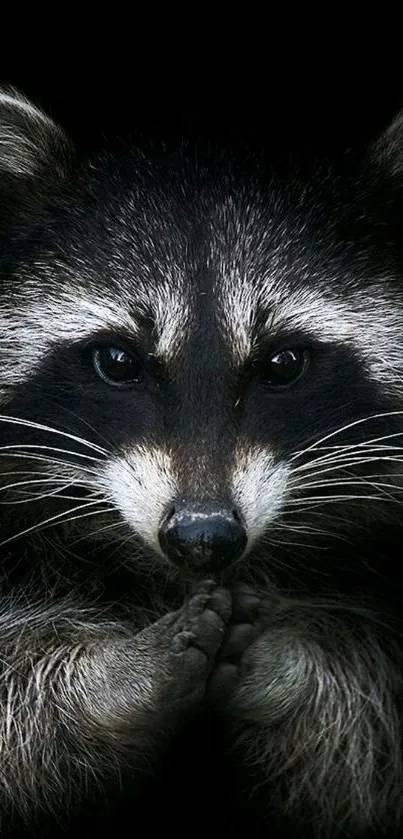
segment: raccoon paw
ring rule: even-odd
[[[238,684],[243,655],[261,634],[264,628],[262,600],[252,587],[244,585],[240,585],[232,590],[233,601],[231,620],[226,630],[220,650],[208,684],[208,702],[218,708],[225,704]]]
[[[184,690],[199,695],[204,693],[209,675],[224,638],[225,630],[231,615],[231,596],[228,591],[220,587],[213,581],[205,581],[199,585],[190,597],[187,603],[175,614],[174,622],[171,629],[171,641],[170,648],[171,664],[175,672],[175,681],[178,689],[180,684]]]

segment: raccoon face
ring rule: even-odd
[[[58,127],[18,95],[10,91],[0,96],[0,164],[9,213],[0,230],[4,244],[0,270],[0,382],[1,492],[18,524],[9,539],[69,523],[95,541],[120,531],[164,561],[196,569],[220,570],[245,557],[246,562],[264,542],[272,552],[297,543],[317,544],[345,533],[351,539],[368,520],[381,521],[400,506],[402,443],[403,304],[399,245],[393,239],[403,137],[397,120],[354,176],[316,168],[309,180],[299,172],[290,173],[287,182],[258,162],[212,153],[197,160],[189,149],[147,156],[134,151],[78,163]]]

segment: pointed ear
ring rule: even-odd
[[[403,178],[403,110],[401,110],[389,126],[373,144],[370,149],[370,160],[377,165],[378,168],[396,178]]]
[[[12,218],[35,206],[44,200],[60,183],[65,177],[70,168],[73,158],[73,149],[62,129],[50,118],[21,94],[12,88],[0,88],[0,211],[3,219]]]

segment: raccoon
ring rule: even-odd
[[[132,832],[140,825],[188,836],[197,813],[197,830],[331,839],[403,835],[402,794],[403,653],[399,564],[402,540],[403,338],[403,256],[401,226],[403,174],[403,116],[398,118],[368,152],[325,161],[268,160],[266,153],[208,148],[192,142],[135,145],[80,156],[59,126],[16,90],[4,89],[0,96],[0,530],[1,552],[0,808],[2,837],[64,834],[90,824],[94,835],[123,835],[123,811]]]

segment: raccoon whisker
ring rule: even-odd
[[[396,497],[392,493],[392,491],[397,493],[402,491],[403,487],[391,480],[388,482],[376,480],[372,480],[372,477],[386,477],[384,476],[370,476],[366,475],[364,476],[360,476],[360,483],[363,485],[367,485],[375,490],[379,489],[382,493],[392,501],[397,501]],[[401,473],[394,473],[390,478],[396,479],[394,478],[401,476]]]
[[[56,474],[49,476],[43,475],[39,472],[34,472],[37,478],[31,478],[12,482],[4,485],[0,485],[0,493],[13,489],[13,494],[26,496],[26,500],[36,500],[40,498],[51,497],[60,497],[65,500],[70,496],[62,495],[58,496],[58,493],[63,492],[71,487],[76,487],[85,488],[90,495],[100,494],[100,490],[96,489],[89,480],[76,475],[70,476]],[[54,485],[54,489],[45,493],[38,493],[34,491],[36,486],[42,487]],[[25,503],[23,501],[14,498],[1,504],[11,504]],[[11,472],[16,477],[20,477],[22,473],[16,472]],[[77,496],[72,496],[72,500],[77,500]]]
[[[15,477],[24,477],[25,479],[2,485],[0,483],[0,493],[5,492],[11,489],[16,489],[19,487],[41,484],[59,484],[61,479],[55,476],[49,477],[38,477],[41,474],[38,471],[30,473],[26,473],[10,472],[8,476],[12,475]],[[35,475],[35,478],[25,478],[26,474]]]
[[[295,484],[299,489],[304,490],[309,487],[312,488],[325,488],[329,486],[358,486],[368,484],[378,488],[385,487],[391,489],[402,490],[403,487],[390,482],[372,481],[370,477],[378,477],[376,476],[368,476],[362,477],[358,476],[354,478],[347,477],[343,479],[339,478],[328,478],[324,480],[312,481],[308,481]],[[394,479],[397,476],[393,475]]]
[[[102,499],[98,499],[98,503],[103,504],[100,508],[78,516],[73,516],[61,522],[62,524],[90,516],[102,516],[113,513],[116,513],[116,508],[111,505],[107,506]],[[73,539],[70,543],[72,545],[76,544],[87,538],[89,532],[92,534],[98,532],[98,530],[93,531],[86,531],[85,534],[79,536]],[[113,522],[109,525],[105,525],[105,529],[121,526],[124,522]],[[103,528],[99,529],[102,531]]]
[[[382,454],[376,455],[371,455],[372,450],[368,450],[368,454],[364,455],[360,452],[351,451],[347,453],[340,452],[336,454],[329,456],[328,455],[315,458],[309,463],[303,464],[292,469],[292,473],[305,471],[320,466],[321,468],[329,464],[331,465],[340,463],[343,465],[347,464],[356,465],[382,461],[403,462],[403,456],[386,455]]]
[[[391,445],[372,445],[369,440],[365,447],[360,446],[338,447],[333,447],[331,452],[327,451],[325,455],[313,459],[313,462],[320,462],[328,457],[330,461],[336,458],[362,457],[364,460],[370,456],[383,458],[389,456],[402,457],[403,449],[401,446]]]
[[[59,477],[53,476],[51,477],[45,477],[13,482],[6,485],[0,485],[0,492],[15,488],[40,484],[40,485],[47,484],[59,484],[65,482],[65,477]],[[87,482],[80,479],[75,479],[64,486],[78,485],[76,486],[88,486]],[[13,473],[17,475],[19,473]]]
[[[358,444],[358,448],[359,447],[365,448],[371,446],[370,451],[374,450],[375,451],[379,450],[392,451],[396,450],[397,451],[403,451],[403,446],[392,444],[380,444],[373,446],[373,442],[377,442],[378,438],[372,440],[368,440]],[[388,436],[396,436],[395,434],[393,435],[388,435],[380,439],[387,439]]]
[[[403,472],[394,472],[388,476],[384,472],[361,475],[348,471],[345,465],[336,464],[338,465],[318,470],[314,467],[310,473],[308,472],[304,475],[302,480],[298,480],[299,476],[290,478],[290,485],[302,489],[309,487],[346,486],[371,484],[370,485],[381,489],[383,487],[390,489],[400,490],[403,487],[398,483],[396,483],[396,479],[403,477]],[[333,477],[331,476],[335,471],[337,474]],[[327,474],[324,478],[325,473],[330,473],[330,477]]]
[[[305,507],[303,504],[303,499],[299,499],[302,505],[289,508],[287,502],[281,516],[286,523],[290,517],[298,517],[298,521],[301,516],[305,515],[309,516],[309,521],[313,517],[320,520],[321,523],[328,522],[331,528],[334,523],[339,530],[340,524],[344,524],[348,528],[350,521],[339,514],[333,513],[327,508],[324,512],[323,505],[318,504],[314,506],[311,504]],[[345,536],[331,531],[331,536],[349,542],[350,540],[349,536]],[[366,525],[364,521],[361,525],[357,520],[356,526],[365,530]]]
[[[87,447],[103,455],[107,455],[108,451],[102,447],[81,437],[44,424],[35,422],[21,418],[14,417],[10,417],[6,415],[0,415],[0,422],[8,423],[16,425],[20,425],[25,427],[58,435]]]
[[[325,504],[333,503],[336,501],[346,501],[351,502],[356,500],[369,501],[367,500],[382,501],[388,500],[382,495],[351,495],[347,493],[333,496],[325,496],[321,495],[317,496],[311,496],[307,498],[299,499],[289,499],[287,503],[297,506],[316,504],[318,506]],[[390,500],[397,503],[397,499],[391,498]]]
[[[125,523],[122,521],[117,521],[92,530],[88,530],[85,535],[86,536],[81,536],[76,539],[73,539],[70,543],[70,545],[74,545],[89,537],[94,538],[100,534],[114,529],[121,528],[125,528]],[[112,512],[112,510],[108,510],[107,512]]]
[[[308,525],[290,525],[285,521],[283,522],[277,522],[276,527],[286,531],[290,531],[294,532],[301,533],[324,535],[328,536],[332,538],[336,535],[331,531],[326,530],[322,528],[318,528]]]
[[[116,555],[117,551],[122,549],[133,540],[133,534],[131,533],[121,540],[117,540],[117,546],[109,555],[109,559]],[[150,577],[152,576],[151,569],[150,571]]]
[[[364,459],[360,457],[356,459],[344,459],[338,458],[333,461],[329,460],[319,464],[315,461],[312,462],[303,469],[293,469],[290,473],[290,481],[293,483],[306,480],[312,477],[321,476],[328,473],[345,473],[350,467],[354,467],[370,463],[379,464],[383,458],[372,458]],[[399,463],[400,459],[395,461]]]
[[[307,542],[305,543],[301,543],[289,540],[283,541],[276,540],[271,538],[271,543],[274,545],[280,546],[284,548],[293,547],[299,547],[304,549],[309,548],[313,548],[317,551],[323,551],[327,549],[323,546],[319,545],[314,545]]]
[[[366,422],[376,419],[388,418],[394,416],[402,416],[403,411],[392,411],[373,414],[348,423],[329,433],[305,448],[294,453],[290,460],[298,458],[313,450],[316,450],[321,444],[343,432]],[[388,436],[376,438],[374,439],[386,439],[395,436],[401,436],[402,432],[397,432]]]
[[[101,458],[78,452],[46,445],[28,444],[11,444],[9,445],[5,445],[0,448],[0,453],[6,452],[21,451],[22,456],[26,450],[31,451],[49,451],[81,458],[95,462],[102,462]]]
[[[310,515],[315,515],[319,518],[319,522],[322,526],[318,527],[308,526],[306,530],[302,527],[299,532],[310,534],[308,533],[316,534],[320,536],[325,536],[332,541],[336,540],[344,543],[348,543],[349,539],[347,535],[333,529],[334,521],[339,528],[340,522],[340,518],[335,516],[330,516],[310,509],[309,511]],[[283,523],[280,524],[281,529],[287,529],[289,525],[287,521],[288,516],[288,511],[284,511],[284,516]],[[290,515],[296,513],[300,514],[300,510],[289,510]],[[325,527],[322,525],[329,525],[329,527]]]
[[[73,517],[73,519],[66,519],[66,516],[73,512],[100,504],[100,500],[97,499],[93,501],[88,501],[66,511],[61,512],[42,521],[38,522],[31,526],[4,540],[0,543],[0,547],[5,545],[20,538],[28,533],[34,533],[55,522],[61,523],[65,523],[80,517]],[[86,515],[94,514],[94,511],[92,511]],[[104,507],[99,511],[101,512],[105,509]]]
[[[302,474],[296,470],[292,472],[291,482],[299,484],[316,477],[321,479],[322,475],[328,475],[334,473],[338,481],[342,475],[348,476],[355,480],[365,477],[370,478],[385,478],[388,473],[383,470],[373,473],[369,473],[364,476],[354,470],[356,466],[360,466],[369,462],[375,465],[382,465],[382,457],[365,461],[360,460],[346,463],[341,462],[337,462],[324,468],[317,468],[315,463],[311,464],[311,469]],[[396,477],[403,475],[403,472],[393,470],[390,474]],[[401,463],[402,461],[393,459],[392,462]],[[326,477],[324,480],[333,480],[333,478]]]
[[[282,557],[275,555],[273,562],[273,568],[284,568],[293,580],[298,581],[298,577],[295,573],[295,566],[289,563]],[[280,547],[287,548],[287,543],[275,541],[270,537],[266,537],[265,544],[268,548],[272,545],[279,545]],[[256,585],[256,581],[252,572],[248,568],[248,572],[249,579],[252,585]],[[261,560],[259,564],[267,580],[267,569],[264,562]],[[269,578],[268,590],[273,589],[273,581]]]
[[[87,490],[87,498],[103,498],[103,493],[100,491],[88,486],[87,482],[72,482],[66,483],[60,480],[54,489],[47,492],[32,492],[20,490],[17,494],[25,497],[17,499],[14,498],[6,501],[0,501],[0,506],[10,506],[26,504],[39,501],[47,498],[58,499],[64,501],[71,500],[77,502],[77,495],[66,495],[66,491],[75,486],[83,488]]]
[[[302,471],[292,470],[290,477],[290,486],[307,486],[311,480],[318,480],[325,483],[337,481],[343,482],[362,481],[368,479],[378,479],[384,481],[392,479],[397,479],[403,476],[403,472],[398,468],[403,462],[394,458],[372,458],[368,460],[360,459],[356,461],[338,461],[332,464],[327,464],[319,467],[314,463],[311,464],[310,468]],[[377,466],[382,466],[383,462],[397,464],[394,469],[387,471],[383,469],[378,471],[367,474],[360,474],[357,470],[357,468],[370,464]]]
[[[32,454],[18,453],[4,454],[0,451],[0,457],[10,458],[14,458],[18,463],[23,460],[31,461],[45,464],[47,468],[52,467],[60,468],[68,470],[78,470],[82,473],[86,473],[91,476],[95,475],[93,466],[88,464],[75,463],[71,460],[64,460],[60,458],[53,458],[49,456]],[[41,468],[37,468],[28,473],[25,469],[12,470],[14,474],[34,474],[38,475],[42,474]]]
[[[87,464],[76,463],[72,460],[63,460],[62,458],[50,457],[46,455],[26,454],[23,452],[19,453],[4,453],[0,452],[0,457],[10,458],[13,457],[18,461],[23,460],[31,461],[48,464],[48,465],[70,469],[78,469],[82,472],[87,472],[92,475],[94,474],[94,466]],[[15,469],[14,472],[20,474],[26,474],[26,469]],[[38,475],[38,471],[36,468],[33,473]]]
[[[352,443],[338,443],[337,445],[325,446],[320,446],[314,450],[317,451],[323,451],[333,453],[341,452],[345,451],[370,447],[374,450],[382,449],[391,450],[396,449],[403,450],[403,446],[396,444],[383,444],[379,441],[387,440],[401,436],[402,436],[403,432],[395,432],[390,434],[370,438]]]
[[[377,499],[384,501],[388,499],[396,504],[398,500],[389,490],[402,491],[403,487],[396,487],[386,484],[387,485],[361,481],[362,482],[353,483],[349,486],[361,485],[365,486],[367,482],[371,489],[379,489],[383,494]],[[325,489],[327,485],[319,483],[310,485],[311,489]],[[325,501],[330,501],[337,500],[332,496],[326,496],[322,499]],[[339,482],[341,483],[332,484],[332,486],[339,486],[343,487],[347,482]],[[372,500],[376,500],[374,496],[365,496],[365,498],[372,498]],[[350,498],[349,494],[344,496],[345,499]],[[351,496],[353,500],[358,496]],[[309,498],[307,503],[310,503]]]
[[[0,506],[5,507],[9,506],[10,507],[26,505],[43,500],[48,499],[54,499],[73,500],[77,501],[77,497],[71,496],[66,496],[58,495],[51,492],[28,496],[26,498],[10,501],[0,501]]]
[[[110,513],[115,511],[115,508],[111,508],[103,507],[102,509],[94,510],[78,515],[73,515],[61,520],[58,524],[65,524],[80,520],[89,517],[97,516],[97,515]],[[42,523],[39,523],[39,529],[41,533],[45,529],[50,525],[46,523],[46,527],[42,527]],[[80,541],[85,538],[84,536],[71,542],[71,544],[76,544]],[[99,502],[93,502],[98,504]]]
[[[37,469],[27,470],[29,469],[21,469],[17,470],[1,471],[2,478],[4,476],[24,476],[33,475],[38,476],[41,472]]]
[[[315,544],[308,541],[304,542],[300,542],[296,541],[292,538],[291,539],[285,538],[284,541],[276,541],[272,540],[273,544],[277,544],[282,546],[284,548],[293,547],[297,546],[304,549],[309,548],[313,549],[317,551],[323,552],[328,550],[328,545],[322,544]],[[333,541],[336,537],[334,535],[329,533],[330,534],[326,534],[327,538]],[[287,530],[285,527],[283,533],[287,534]],[[315,536],[315,533],[310,535]],[[305,534],[308,536],[310,534]]]
[[[326,550],[325,546],[317,545],[312,545],[306,542],[302,543],[296,541],[292,541],[286,538],[284,539],[278,539],[274,536],[273,532],[269,533],[264,540],[265,544],[269,544],[281,546],[283,548],[293,547],[308,548],[314,548],[320,551]],[[286,527],[282,527],[278,526],[275,530],[276,535],[280,529],[285,535],[289,529]],[[293,532],[291,528],[289,532]],[[277,562],[277,556],[276,559]]]
[[[322,468],[328,465],[332,467],[336,464],[341,463],[342,465],[351,463],[353,465],[357,463],[364,463],[381,460],[384,455],[372,454],[371,451],[365,453],[352,451],[346,452],[339,452],[341,451],[328,454],[313,458],[307,463],[302,464],[292,469],[292,473],[300,473],[315,468]]]
[[[374,450],[403,450],[403,446],[396,444],[383,444],[378,441],[394,438],[403,434],[403,432],[395,432],[395,433],[374,438],[369,438],[366,440],[358,441],[348,444],[344,443],[340,443],[336,445],[328,446],[322,446],[318,447],[317,451],[334,452],[343,451],[356,448],[359,449],[369,447]]]
[[[55,499],[65,501],[77,501],[77,495],[67,495],[64,493],[64,489],[68,489],[71,485],[64,485],[56,488],[52,491],[44,493],[32,493],[21,499],[14,499],[7,501],[0,501],[0,506],[10,506],[25,505],[45,499]],[[94,492],[89,494],[90,498],[96,497],[97,498],[102,498],[102,494]],[[84,483],[82,486],[87,487]]]
[[[362,465],[362,462],[348,461],[347,463],[337,462],[330,465],[322,466],[318,467],[315,463],[310,464],[310,468],[304,471],[292,470],[289,478],[290,486],[296,486],[298,487],[307,486],[311,480],[318,480],[325,483],[333,481],[358,480],[361,478],[360,474],[351,470],[358,466]],[[378,477],[385,477],[384,473],[380,472]]]
[[[84,425],[98,437],[105,442],[107,447],[106,451],[109,451],[113,449],[113,441],[107,438],[104,433],[102,433],[97,429],[85,418],[81,415],[72,410],[60,405],[56,402],[55,407],[63,411],[78,420]]]

